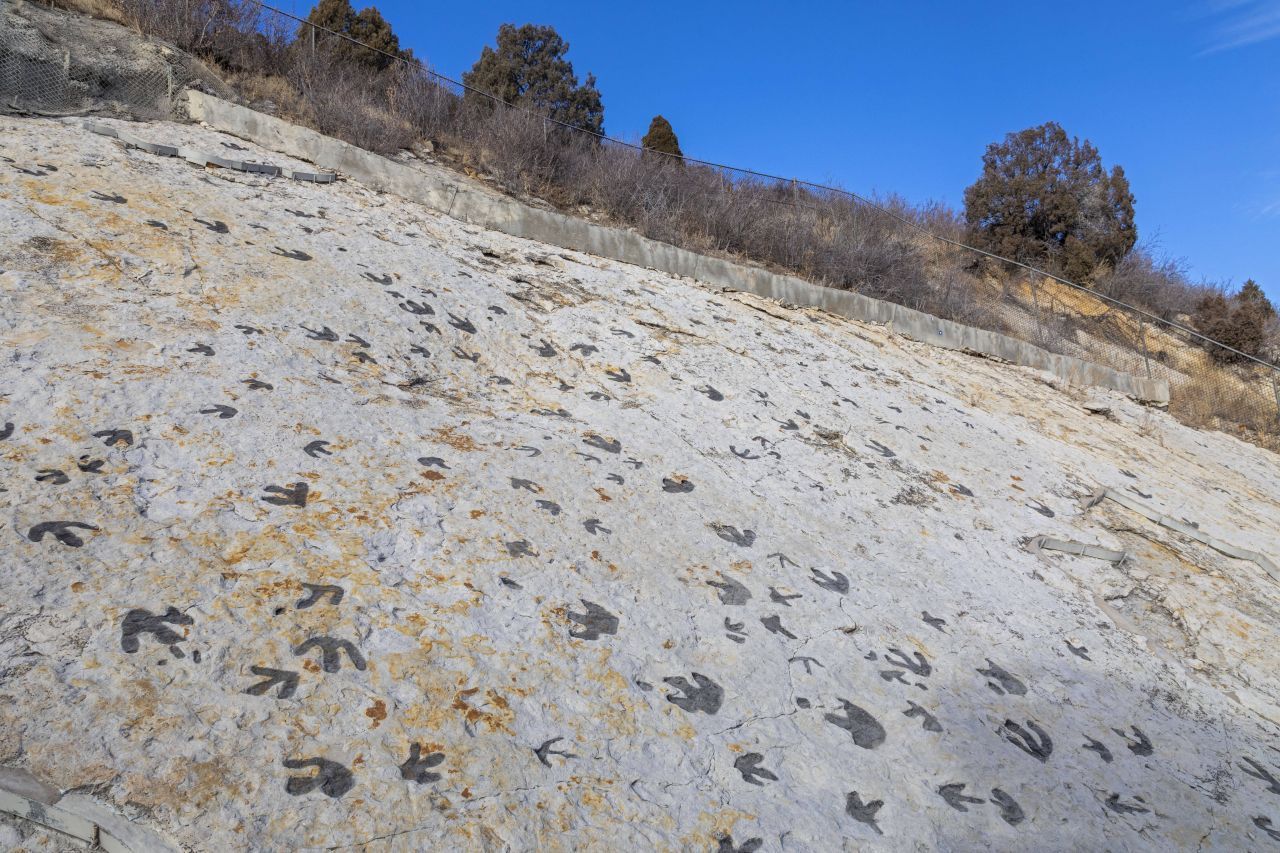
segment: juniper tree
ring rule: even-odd
[[[1207,336],[1240,352],[1257,357],[1262,356],[1268,343],[1268,332],[1276,318],[1276,310],[1259,286],[1251,278],[1229,299],[1219,292],[1210,293],[1200,301],[1193,318],[1197,329]],[[1207,350],[1217,361],[1230,362],[1245,360],[1239,354],[1208,344]]]
[[[496,48],[485,46],[480,57],[470,71],[463,74],[463,82],[469,87],[495,96],[505,102],[529,108],[562,122],[598,134],[603,134],[604,106],[593,75],[588,74],[584,82],[580,84],[570,61],[565,59],[569,46],[553,27],[528,24],[518,27],[508,23],[499,27]],[[469,91],[465,97],[474,103],[493,103],[482,95]]]
[[[683,154],[677,137],[669,121],[661,115],[657,115],[652,120],[647,133],[640,141],[644,149],[670,155],[678,162],[682,162]]]
[[[1027,263],[1048,264],[1074,280],[1089,280],[1100,270],[1115,266],[1134,246],[1137,236],[1134,220],[1134,199],[1122,168],[1117,166],[1107,173],[1096,148],[1089,142],[1069,137],[1059,124],[1052,122],[1007,135],[1003,141],[989,145],[983,157],[983,173],[965,192],[965,216],[972,238],[981,248]]]
[[[399,58],[411,58],[411,52],[400,48],[399,39],[376,7],[371,6],[356,12],[349,0],[320,0],[307,17],[308,22],[324,29],[312,32],[313,28],[305,24],[299,26],[298,39],[308,46],[314,34],[316,44],[342,58],[377,70],[386,69]],[[340,34],[375,49],[371,50],[340,37],[327,34],[325,29]]]

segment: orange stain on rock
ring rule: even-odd
[[[471,437],[455,433],[452,427],[441,427],[433,431],[436,440],[448,445],[459,451],[470,452],[479,449],[479,445]]]

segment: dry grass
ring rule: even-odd
[[[43,0],[44,4],[52,7],[64,9],[81,14],[114,22],[120,24],[128,24],[129,22],[118,0]]]

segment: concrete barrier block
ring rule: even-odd
[[[98,844],[105,853],[180,853],[181,848],[171,843],[149,828],[136,824],[84,794],[67,794],[58,805],[64,810],[94,824],[98,829]]]
[[[117,132],[115,128],[90,120],[85,120],[82,124],[83,128],[97,134],[113,138],[117,138]]]
[[[65,810],[58,805],[50,805],[0,788],[0,810],[31,821],[89,844],[96,844],[98,840],[97,824],[79,815]]]

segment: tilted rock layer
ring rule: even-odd
[[[4,591],[0,606],[0,760],[64,790],[76,788],[191,850],[346,848],[413,850],[1253,849],[1280,847],[1280,784],[1277,583],[1253,563],[1230,559],[1091,492],[1109,486],[1239,547],[1279,556],[1280,472],[1275,455],[1219,434],[1199,433],[1130,402],[1061,388],[1036,373],[900,340],[887,331],[478,230],[346,182],[324,187],[205,169],[131,150],[66,123],[5,118],[0,136],[0,456]],[[135,125],[143,138],[210,148],[241,144],[197,127]],[[1034,548],[1040,535],[1127,553],[1119,563]]]

